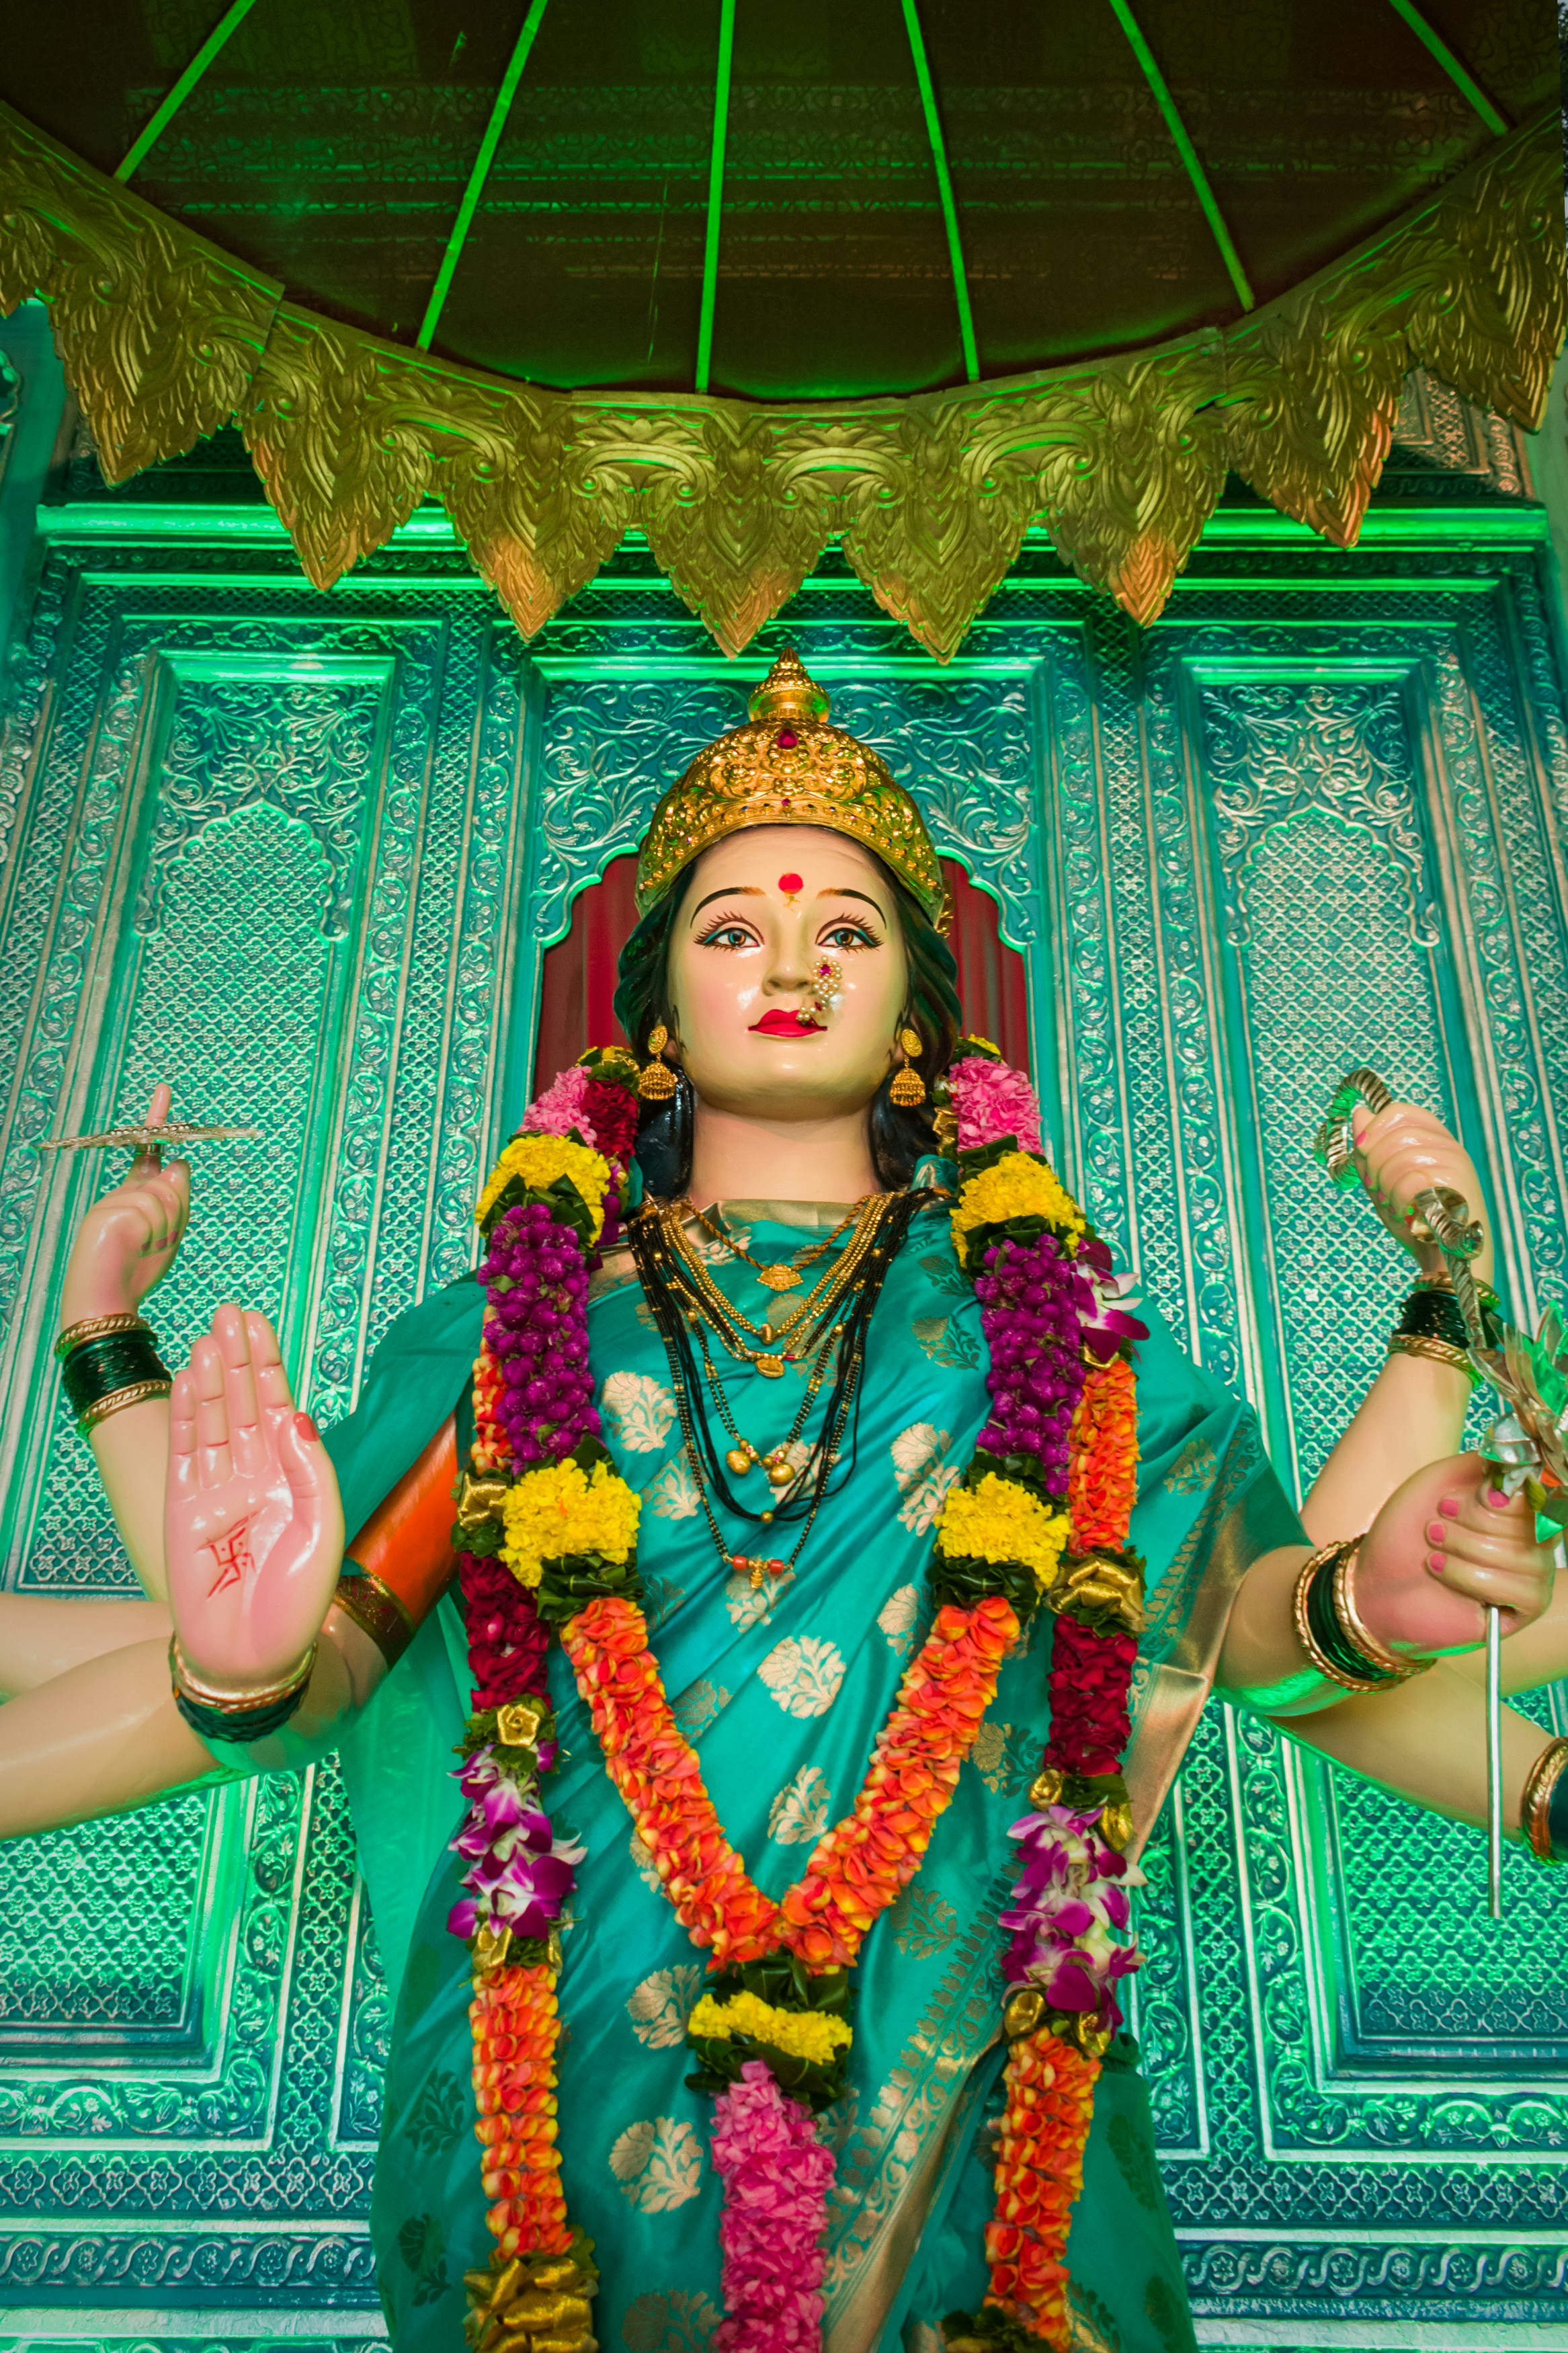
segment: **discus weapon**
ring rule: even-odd
[[[1470,1364],[1500,1400],[1502,1410],[1482,1441],[1502,1493],[1525,1495],[1537,1515],[1568,1528],[1568,1335],[1558,1310],[1547,1308],[1534,1340],[1507,1321],[1477,1285],[1470,1262],[1481,1246],[1482,1231],[1463,1197],[1448,1187],[1430,1187],[1415,1197],[1411,1232],[1440,1250],[1467,1332]],[[1384,1081],[1372,1070],[1360,1066],[1347,1072],[1335,1092],[1314,1142],[1314,1155],[1339,1190],[1348,1191],[1355,1186],[1353,1111],[1358,1101],[1376,1115],[1394,1100]],[[1489,1915],[1501,1918],[1502,1791],[1501,1780],[1500,1609],[1492,1604],[1486,1609],[1489,1873]]]

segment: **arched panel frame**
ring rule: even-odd
[[[746,695],[786,638],[774,630],[742,665],[699,658],[687,664],[650,664],[618,681],[604,662],[584,663],[535,650],[524,661],[524,791],[529,809],[518,960],[509,1016],[503,1119],[516,1122],[529,1100],[543,955],[568,933],[577,895],[600,881],[613,860],[636,849],[662,793],[712,735],[744,721]],[[998,909],[999,937],[1026,961],[1031,1059],[1055,1146],[1061,1137],[1055,1038],[1038,812],[1048,799],[1048,675],[1039,659],[936,662],[907,658],[868,663],[813,650],[809,626],[789,632],[807,666],[833,697],[833,718],[872,744],[921,807],[940,855],[955,861]]]

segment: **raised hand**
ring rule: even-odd
[[[1438,1271],[1442,1255],[1434,1243],[1418,1240],[1411,1232],[1415,1195],[1435,1185],[1450,1187],[1465,1198],[1472,1218],[1481,1220],[1484,1238],[1482,1250],[1472,1264],[1479,1281],[1492,1281],[1493,1250],[1479,1175],[1468,1154],[1435,1115],[1409,1103],[1396,1101],[1375,1116],[1363,1105],[1354,1109],[1354,1164],[1372,1205],[1388,1231],[1417,1260],[1423,1274]]]
[[[89,1317],[134,1310],[174,1264],[187,1224],[190,1207],[190,1168],[183,1160],[163,1166],[157,1147],[137,1155],[126,1177],[90,1208],[73,1242],[62,1298],[62,1322],[68,1325]],[[160,1083],[150,1101],[146,1124],[158,1126],[166,1121],[172,1101],[171,1087]]]
[[[297,1667],[319,1635],[342,1566],[344,1529],[335,1474],[313,1422],[295,1410],[272,1328],[265,1317],[224,1304],[173,1385],[165,1526],[170,1604],[184,1656],[201,1681],[235,1692],[274,1684]]]
[[[1401,1654],[1423,1657],[1476,1649],[1486,1640],[1486,1609],[1500,1606],[1505,1636],[1541,1617],[1552,1597],[1554,1546],[1534,1542],[1534,1514],[1522,1497],[1506,1500],[1495,1492],[1493,1466],[1473,1454],[1446,1458],[1421,1470],[1399,1487],[1379,1513],[1363,1542],[1354,1577],[1355,1608],[1370,1633]]]

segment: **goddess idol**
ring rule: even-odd
[[[0,1828],[13,1831],[144,1800],[162,1788],[340,1750],[396,2009],[372,2225],[397,2353],[562,2353],[1015,2348],[1173,2348],[1194,2342],[1121,1991],[1135,1968],[1136,1855],[1213,1683],[1408,1796],[1480,1818],[1481,1702],[1462,1664],[1497,1603],[1517,1644],[1549,1609],[1551,1556],[1459,1440],[1468,1382],[1436,1258],[1408,1218],[1424,1184],[1480,1193],[1458,1145],[1407,1104],[1361,1122],[1357,1169],[1422,1275],[1385,1367],[1298,1517],[1267,1462],[1249,1411],[1183,1355],[1047,1163],[1030,1084],[962,1026],[939,863],[915,804],[790,655],[665,797],[644,841],[616,1010],[633,1050],[592,1051],[537,1099],[479,1196],[479,1265],[393,1323],[353,1416],[323,1438],[295,1407],[268,1325],[227,1303],[171,1385],[140,1310],[184,1230],[188,1176],[147,1156],[87,1218],[68,1271],[63,1371],[150,1599],[141,1604],[9,1604],[1,1615]],[[1531,1726],[1509,1718],[1510,1785],[1550,1795]]]

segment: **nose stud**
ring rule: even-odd
[[[813,968],[805,1009],[818,1020],[824,1020],[841,992],[842,974],[837,959],[828,953],[820,955]]]

